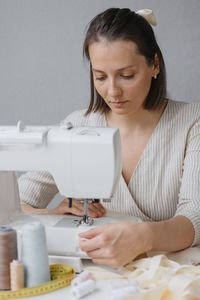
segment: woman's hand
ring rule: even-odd
[[[66,198],[64,200],[60,202],[56,208],[52,209],[52,213],[57,214],[66,214],[68,213],[79,216],[83,216],[84,212],[84,205],[77,199],[72,199],[72,207],[69,207],[69,200],[70,199]],[[89,204],[88,205],[88,215],[93,218],[97,218],[103,216],[106,212],[105,208],[99,203],[91,203]]]
[[[45,214],[73,214],[79,216],[83,216],[84,212],[83,203],[80,203],[77,199],[73,199],[72,202],[72,206],[70,209],[69,204],[69,200],[70,199],[66,198],[64,200],[60,202],[56,208],[45,208],[41,209],[39,208],[35,208],[29,205],[23,204],[22,203],[21,207],[24,213],[31,213],[38,214],[36,213]],[[88,205],[88,215],[93,218],[97,218],[103,216],[106,212],[105,208],[99,203],[92,203]]]
[[[94,263],[107,265],[114,268],[118,268],[122,266],[131,261],[140,254],[144,253],[151,250],[151,235],[148,229],[148,223],[136,223],[129,222],[125,223],[121,223],[109,224],[97,227],[83,233],[80,233],[79,236],[82,239],[88,239],[86,240],[80,240],[80,248],[87,253],[88,256],[91,257]]]

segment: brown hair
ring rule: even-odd
[[[155,54],[158,58],[160,71],[158,75],[157,79],[152,79],[151,86],[148,94],[144,103],[144,108],[148,110],[154,110],[161,106],[166,96],[166,72],[163,57],[160,49],[156,41],[154,33],[150,24],[141,16],[127,8],[119,9],[121,8],[110,8],[99,14],[93,19],[91,21],[87,30],[83,46],[83,54],[90,62],[89,52],[89,45],[94,42],[98,42],[102,37],[107,39],[109,41],[122,40],[133,41],[137,46],[139,53],[145,57],[148,65],[152,65],[155,60]],[[90,63],[90,79],[91,97],[89,106],[86,112],[87,116],[91,111],[104,113],[110,110],[109,106],[105,102],[103,98],[99,94],[94,86],[92,68]]]

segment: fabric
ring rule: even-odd
[[[182,215],[190,219],[194,226],[195,234],[193,245],[200,243],[200,207],[199,203],[200,199],[200,105],[169,100],[167,105],[154,131],[147,144],[133,173],[128,186],[125,181],[122,175],[120,181],[111,202],[109,203],[103,203],[104,207],[115,212],[119,212],[137,217],[145,221],[159,221],[168,219],[178,215]],[[21,176],[19,180],[19,186],[21,202],[27,204],[40,208],[44,208],[52,199],[58,191],[51,175],[46,172],[31,172]],[[85,110],[76,111],[69,115],[62,123],[70,122],[75,126],[107,126],[105,115],[98,113],[92,113],[86,117],[84,116]]]
[[[134,278],[138,282],[140,289],[139,293],[132,296],[125,298],[128,300],[139,299],[143,300],[150,299],[154,300],[159,299],[166,300],[185,299],[200,299],[200,266],[182,265],[178,264],[178,263],[168,259],[165,255],[157,255],[150,258],[145,258],[131,263],[124,268],[122,268],[121,272],[125,277],[130,278]]]
[[[200,299],[200,266],[185,265],[181,265],[178,263],[169,259],[164,255],[156,255],[150,258],[145,258],[133,261],[126,266],[118,270],[118,274],[101,267],[87,267],[86,270],[90,272],[92,277],[98,282],[103,282],[104,283],[103,287],[105,290],[108,285],[112,286],[112,296],[116,290],[116,285],[120,286],[120,290],[125,289],[129,282],[129,287],[133,286],[134,282],[130,282],[131,278],[135,280],[137,289],[133,290],[131,294],[127,294],[127,297],[123,297],[123,299],[132,300],[176,300]],[[113,299],[111,296],[109,299]]]

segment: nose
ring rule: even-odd
[[[115,98],[121,96],[122,92],[122,90],[120,86],[117,82],[116,80],[111,79],[109,82],[108,91],[108,95],[113,98]]]

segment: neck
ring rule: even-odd
[[[112,111],[109,111],[106,116],[108,126],[113,127],[119,128],[121,132],[137,130],[144,130],[157,124],[165,108],[167,103],[165,103],[167,102],[163,103],[162,107],[156,110],[149,111],[142,108],[136,112],[134,113],[120,115]]]

